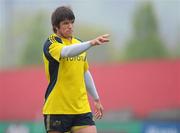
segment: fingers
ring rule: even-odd
[[[102,43],[109,42],[109,38],[108,40],[109,34],[104,34],[106,35],[103,35],[97,38],[97,40],[98,40]]]
[[[98,119],[102,119],[103,116],[102,113],[98,112],[95,113],[95,118]]]
[[[101,119],[103,116],[103,109],[102,105],[98,105],[96,106],[95,115],[96,120],[97,119]]]
[[[100,36],[95,39],[91,41],[91,45],[95,46],[93,45],[99,45],[103,44],[107,42],[109,42],[108,36],[109,38],[110,35],[109,34],[105,34],[101,36]]]
[[[96,113],[95,111],[95,118],[97,119],[101,119],[103,115],[101,112],[97,111]]]
[[[90,42],[92,46],[99,45],[103,43],[100,41],[101,40],[95,39]]]
[[[95,114],[95,119],[97,120],[102,119],[102,115],[97,112]]]
[[[109,34],[105,34],[101,36],[104,38],[107,38],[111,35]]]
[[[97,46],[98,45],[102,44],[102,41],[97,39],[96,42]]]
[[[109,42],[109,40],[110,39],[101,37],[97,39],[102,43]]]
[[[101,119],[103,116],[103,107],[99,99],[97,101],[96,99],[94,103],[95,107],[95,118],[97,119]]]

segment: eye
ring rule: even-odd
[[[70,23],[66,21],[66,22],[63,23],[66,25],[68,25]]]
[[[74,20],[64,20],[66,21],[62,22],[63,25],[67,25],[75,23],[74,22]]]

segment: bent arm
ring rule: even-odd
[[[71,57],[76,56],[84,52],[89,49],[92,45],[91,46],[90,41],[86,41],[88,42],[85,42],[78,44],[67,46],[63,47],[61,53],[61,57]]]
[[[90,70],[87,70],[84,75],[85,82],[88,93],[92,96],[94,100],[99,100],[98,92],[97,91],[92,77],[90,72],[88,71]]]

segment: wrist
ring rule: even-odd
[[[94,40],[93,40],[89,41],[89,42],[91,46],[95,46],[96,45]]]
[[[100,101],[99,97],[98,99],[94,99],[95,102],[100,102]]]

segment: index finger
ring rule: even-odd
[[[110,36],[110,34],[105,34],[101,36],[104,37],[106,38]]]
[[[101,114],[103,117],[103,108],[101,106],[99,110]]]

